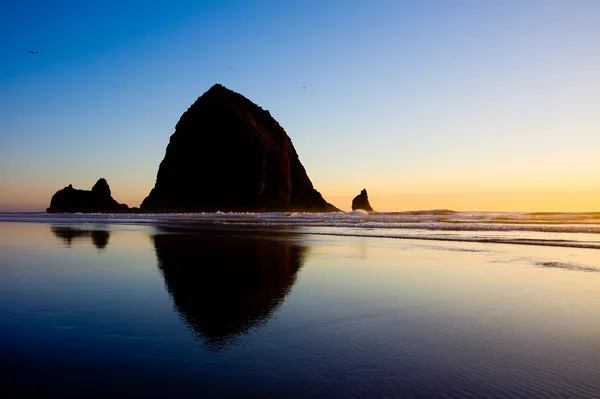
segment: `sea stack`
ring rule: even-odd
[[[369,202],[367,193],[366,189],[363,189],[360,194],[355,197],[352,202],[352,210],[364,210],[370,212],[374,212],[374,211]]]
[[[159,167],[155,186],[139,207],[145,212],[256,212],[279,211],[315,212],[331,212],[340,210],[324,200],[322,196],[313,186],[286,132],[269,113],[243,96],[216,83],[194,103],[181,117],[167,147],[165,156]]]
[[[46,209],[48,213],[101,213],[126,212],[130,210],[126,204],[121,204],[112,198],[110,187],[105,179],[101,178],[96,183],[91,190],[82,190],[76,189],[71,185],[60,190],[54,194],[51,200],[50,207]]]

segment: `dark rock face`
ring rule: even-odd
[[[56,192],[51,199],[50,207],[46,209],[48,213],[74,212],[87,213],[114,212],[126,212],[130,209],[124,204],[120,204],[112,198],[110,189],[105,179],[101,178],[93,187],[91,191],[75,189],[72,185]]]
[[[370,212],[374,212],[374,211],[369,202],[367,193],[366,189],[363,189],[360,194],[353,199],[352,204],[352,210],[364,210]]]
[[[181,117],[167,147],[165,156],[159,167],[155,186],[140,207],[143,212],[240,212],[283,211],[324,212],[339,211],[336,207],[326,202],[318,191],[314,189],[288,135],[268,111],[264,110],[243,96],[220,85],[216,84],[198,99]]]
[[[172,297],[176,309],[185,321],[211,349],[220,350],[242,335],[257,327],[264,325],[284,301],[295,281],[298,270],[302,267],[305,249],[291,241],[262,238],[254,234],[250,237],[232,236],[226,232],[220,233],[211,232],[207,234],[159,234],[152,237],[159,268],[165,280],[165,285]]]
[[[110,198],[112,199],[111,195],[111,191],[109,186],[107,182],[104,178],[100,178],[92,188],[91,191],[93,195],[99,198]]]

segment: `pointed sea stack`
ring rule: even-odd
[[[340,211],[336,207],[326,202],[318,191],[314,189],[288,135],[271,114],[241,95],[217,83],[200,97],[181,117],[167,147],[165,156],[159,167],[155,186],[139,207],[145,212],[254,212],[277,211],[321,212]]]
[[[129,209],[126,204],[121,204],[112,198],[110,188],[106,180],[101,177],[93,187],[91,191],[76,189],[71,185],[60,190],[55,193],[51,200],[50,207],[46,209],[48,213],[102,213],[127,212]]]
[[[366,189],[363,189],[360,194],[353,199],[352,204],[352,210],[364,210],[370,212],[374,212],[374,211],[369,202],[367,193]]]

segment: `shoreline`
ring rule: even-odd
[[[190,220],[156,219],[152,218],[127,220],[123,219],[105,219],[65,218],[46,220],[40,219],[16,218],[4,220],[0,216],[0,223],[37,224],[46,224],[50,226],[69,226],[81,230],[95,230],[90,228],[100,226],[132,226],[156,228],[160,232],[179,234],[209,233],[278,234],[290,234],[324,236],[370,238],[379,239],[384,238],[407,241],[431,241],[457,243],[488,244],[496,244],[543,247],[570,248],[600,250],[600,237],[595,237],[596,233],[577,231],[558,231],[518,230],[514,231],[482,229],[448,229],[437,227],[415,226],[395,227],[380,227],[328,225],[277,224],[239,223],[231,222],[219,223],[214,220]],[[517,233],[526,233],[533,237],[525,237]],[[448,236],[448,231],[455,234]],[[504,236],[498,235],[503,232]]]

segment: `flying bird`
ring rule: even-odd
[[[228,70],[231,70],[233,68],[229,67],[228,66]]]
[[[304,86],[303,85],[303,89],[306,89],[308,87]]]
[[[114,88],[118,88],[119,87],[115,85],[111,86]]]
[[[35,55],[40,54],[36,51],[30,51],[32,50],[28,51],[28,53],[32,55]]]

